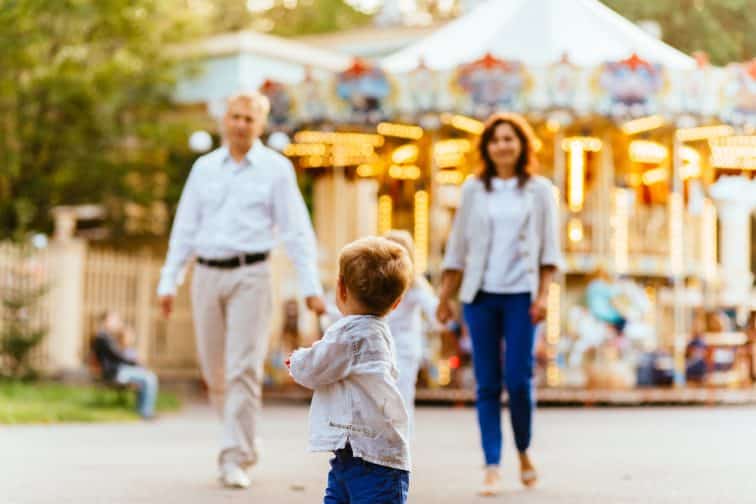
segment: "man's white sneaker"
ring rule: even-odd
[[[232,463],[226,463],[221,468],[220,478],[223,485],[228,488],[243,489],[248,488],[251,482],[247,473],[237,465]]]

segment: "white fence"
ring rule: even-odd
[[[116,310],[134,330],[136,338],[135,345],[141,360],[164,376],[189,377],[199,376],[196,358],[189,291],[185,286],[179,289],[171,318],[165,321],[159,310],[156,293],[162,259],[145,254],[129,254],[90,248],[80,240],[64,243],[55,243],[45,250],[39,251],[10,244],[0,244],[0,298],[4,299],[23,289],[29,290],[37,286],[48,286],[48,291],[28,314],[34,325],[47,327],[50,332],[33,354],[32,361],[34,367],[52,374],[85,368],[89,356],[91,340],[96,331],[100,315],[107,310]],[[271,336],[273,349],[283,321],[283,301],[296,293],[291,267],[284,255],[276,251],[272,255],[274,306],[282,308],[274,310]],[[192,282],[190,270],[185,283]],[[299,324],[312,330],[312,324]],[[8,363],[0,361],[0,367]]]

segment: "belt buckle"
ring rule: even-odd
[[[237,257],[239,257],[239,261],[241,266],[246,266],[246,254],[241,254]]]

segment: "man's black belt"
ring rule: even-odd
[[[268,252],[262,252],[264,253],[244,254],[233,257],[221,259],[206,259],[199,257],[197,258],[197,262],[205,266],[217,268],[230,269],[252,264],[266,260],[269,254]]]

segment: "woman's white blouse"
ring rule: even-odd
[[[492,179],[492,191],[486,194],[492,237],[487,262],[488,266],[484,273],[482,291],[500,294],[530,292],[531,287],[529,277],[527,256],[529,252],[523,245],[519,237],[527,223],[528,215],[525,206],[525,197],[522,190],[518,188],[516,178],[505,179],[496,178]]]

